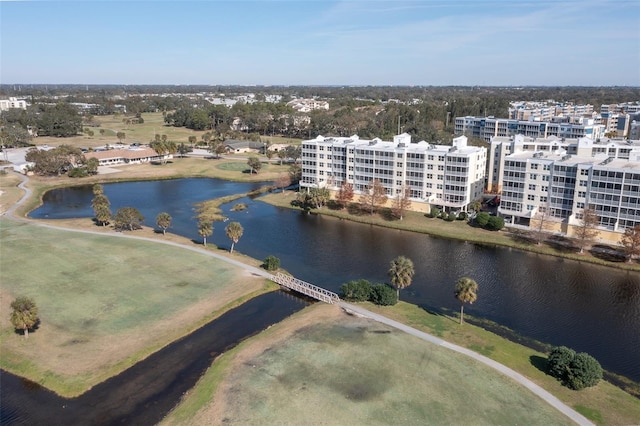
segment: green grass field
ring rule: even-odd
[[[461,355],[370,320],[351,316],[338,312],[336,317],[307,325],[303,313],[286,321],[306,324],[289,334],[279,335],[277,330],[267,332],[259,338],[264,344],[257,349],[250,342],[225,362],[233,366],[218,384],[216,395],[219,410],[209,404],[204,410],[210,416],[181,417],[180,408],[168,419],[170,424],[205,424],[201,418],[214,419],[213,424],[338,424],[361,425],[417,424],[456,424],[493,425],[497,424],[558,425],[572,423],[567,418],[521,386],[487,367]],[[335,306],[315,306],[309,310],[327,309],[338,310]],[[189,397],[195,399],[202,382]]]
[[[216,361],[193,390],[167,418],[164,424],[221,424],[227,422],[245,424],[565,424],[568,420],[523,388],[491,369],[463,356],[370,321],[344,315],[327,318],[327,311],[335,307],[318,304],[263,332],[256,338],[243,343]],[[470,324],[459,325],[455,318],[429,313],[416,306],[401,302],[391,308],[364,304],[368,309],[483,354],[521,373],[599,425],[636,424],[640,418],[640,400],[602,380],[597,386],[580,391],[572,391],[541,371],[538,361],[546,358],[545,354],[517,344]]]
[[[168,139],[177,142],[188,143],[189,136],[196,136],[197,140],[202,141],[201,137],[206,131],[196,131],[181,127],[174,127],[165,125],[162,113],[143,113],[144,124],[127,124],[123,122],[124,116],[120,115],[94,116],[94,120],[100,123],[100,127],[90,126],[83,126],[95,133],[92,137],[85,134],[68,138],[38,137],[32,142],[38,145],[44,145],[57,146],[61,144],[66,144],[80,148],[92,148],[107,145],[116,146],[119,141],[116,136],[118,132],[124,132],[126,137],[122,142],[126,144],[137,142],[147,143],[155,139],[155,135],[167,135]],[[302,140],[277,136],[262,136],[261,139],[276,144],[300,144]],[[100,135],[100,130],[105,131]]]
[[[2,305],[1,312],[8,313],[11,300],[20,294],[33,297],[39,308],[41,325],[27,340],[15,333],[6,314],[0,318],[0,336],[2,347],[1,367],[28,377],[64,395],[74,394],[132,364],[210,319],[220,310],[249,294],[264,288],[265,280],[250,276],[240,268],[202,254],[151,242],[54,230],[2,219],[0,223],[2,250],[0,258]]]

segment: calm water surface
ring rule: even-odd
[[[389,261],[399,255],[406,255],[414,261],[416,273],[412,286],[401,292],[401,299],[437,311],[459,310],[459,305],[453,296],[453,285],[460,276],[471,276],[479,283],[478,302],[465,308],[465,312],[506,326],[523,336],[555,345],[565,345],[594,355],[606,369],[640,381],[640,286],[640,274],[539,255],[436,238],[409,232],[385,229],[275,207],[247,198],[223,206],[224,214],[244,227],[245,231],[236,249],[259,260],[271,254],[281,258],[281,265],[299,278],[335,291],[347,280],[364,278],[374,282],[385,282]],[[155,226],[155,215],[166,210],[174,219],[169,231],[200,241],[192,203],[233,193],[246,192],[260,185],[227,182],[213,179],[179,179],[163,181],[105,184],[104,188],[114,210],[128,205],[138,208],[145,217],[145,225]],[[45,204],[30,215],[36,218],[92,217],[91,186],[54,190],[44,196]],[[224,223],[216,222],[213,237],[207,240],[227,249],[231,245],[224,232]],[[245,211],[229,212],[236,202],[245,202],[250,206]]]

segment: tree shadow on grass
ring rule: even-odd
[[[531,365],[538,369],[540,371],[546,374],[547,372],[547,358],[535,355],[531,355],[530,358],[529,356]]]
[[[386,221],[395,221],[399,219],[393,214],[393,213],[392,209],[388,208],[383,208],[379,210],[379,212],[380,216]]]
[[[451,321],[455,323],[459,323],[459,320],[454,317],[455,312],[451,310],[439,310],[432,308],[430,308],[425,306],[421,306],[419,307],[427,313],[431,315],[443,318]]]
[[[41,323],[40,318],[38,318],[33,326],[28,329],[28,333],[32,333],[38,330]],[[14,331],[14,333],[24,337],[24,330],[22,329],[15,328]]]
[[[522,244],[535,244],[535,240],[534,240],[529,232],[518,230],[517,230],[509,232],[509,236],[514,242]]]
[[[625,262],[627,259],[625,254],[609,246],[601,244],[594,244],[589,251],[592,256],[599,259],[611,262]]]
[[[370,213],[368,212],[364,212],[357,203],[350,203],[347,208],[348,213],[355,216],[359,216],[370,215]]]

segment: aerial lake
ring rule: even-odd
[[[640,339],[640,274],[616,269],[509,249],[449,240],[416,233],[381,228],[275,207],[252,198],[246,197],[223,206],[224,215],[243,224],[244,234],[234,249],[258,259],[273,255],[279,258],[283,267],[299,278],[334,291],[339,291],[340,285],[346,281],[363,278],[375,282],[385,282],[389,261],[400,254],[413,259],[416,269],[413,285],[400,292],[400,299],[439,312],[459,311],[459,305],[453,295],[454,282],[461,276],[473,277],[479,284],[478,301],[465,309],[465,313],[509,328],[519,336],[555,345],[563,345],[594,355],[607,370],[640,381],[640,359],[637,355]],[[111,203],[112,212],[123,206],[136,207],[144,216],[146,225],[154,227],[157,213],[167,212],[174,218],[168,231],[199,241],[193,203],[236,193],[247,193],[261,184],[236,183],[213,179],[178,179],[171,180],[104,184],[104,190]],[[91,185],[49,191],[44,197],[44,205],[31,213],[32,218],[93,217],[91,202],[93,197]],[[227,249],[231,244],[224,232],[225,222],[215,222],[213,235],[207,241]],[[239,201],[248,204],[247,210],[231,212],[230,208]]]

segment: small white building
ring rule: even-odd
[[[140,164],[155,161],[161,161],[173,158],[173,156],[169,154],[164,156],[157,153],[152,149],[147,147],[134,147],[136,148],[118,149],[113,149],[102,151],[88,152],[84,154],[86,159],[97,158],[100,166],[108,166],[122,164]]]
[[[6,111],[10,109],[21,109],[25,110],[27,106],[26,101],[22,99],[18,99],[14,97],[10,97],[9,99],[0,99],[0,111]]]

